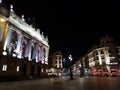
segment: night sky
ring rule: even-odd
[[[38,28],[43,32],[45,36],[49,36],[48,37],[50,48],[50,53],[60,49],[63,53],[63,57],[67,58],[68,55],[71,54],[75,60],[83,55],[90,49],[99,42],[100,37],[106,35],[104,34],[109,34],[119,41],[120,41],[120,13],[119,15],[120,9],[120,1],[118,0],[100,1],[92,0],[94,1],[88,0],[65,0],[63,1],[59,0],[55,1],[49,0],[50,1],[42,0],[3,0],[3,2],[8,8],[9,4],[13,4],[14,10],[16,14],[20,16],[24,13],[26,21],[30,18],[35,18],[36,26],[36,28]]]

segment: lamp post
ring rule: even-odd
[[[70,80],[73,80],[73,76],[72,69],[72,55],[69,55],[68,58],[70,61]]]

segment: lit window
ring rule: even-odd
[[[7,69],[7,65],[3,65],[2,71],[6,71]]]
[[[114,56],[110,56],[110,60],[114,60],[116,58]]]
[[[43,68],[42,67],[41,72],[43,72]]]
[[[17,66],[16,70],[18,73],[19,69],[19,66]]]

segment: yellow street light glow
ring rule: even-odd
[[[5,22],[5,19],[0,17],[0,22]]]

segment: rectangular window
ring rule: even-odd
[[[17,66],[16,71],[19,72],[19,66]]]
[[[59,65],[59,68],[61,68],[61,65]]]
[[[6,71],[7,69],[7,65],[3,65],[2,71]]]
[[[43,72],[43,68],[42,67],[41,72]]]
[[[60,55],[59,60],[61,60],[61,56]]]

